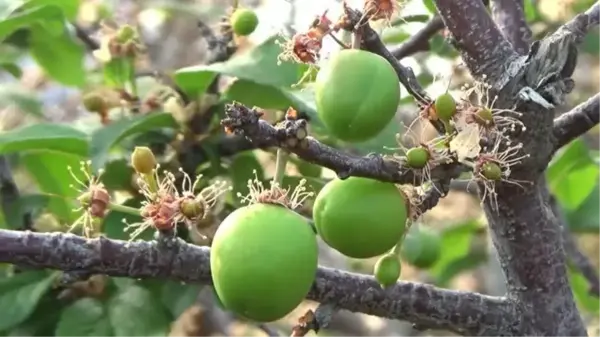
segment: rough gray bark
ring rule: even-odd
[[[523,144],[523,152],[530,154],[530,158],[514,169],[511,179],[531,182],[524,189],[508,184],[496,184],[498,211],[493,210],[489,199],[485,201],[484,207],[500,262],[506,278],[509,299],[514,302],[523,318],[518,329],[524,335],[587,335],[586,330],[574,302],[567,276],[560,223],[544,201],[543,195],[547,193],[543,173],[553,152],[553,108],[563,101],[564,97],[572,88],[571,74],[576,62],[576,46],[588,29],[597,24],[598,3],[587,12],[579,15],[552,35],[541,41],[537,45],[525,59],[514,57],[514,51],[506,51],[506,43],[478,0],[447,1],[437,0],[436,4],[447,25],[458,40],[462,42],[463,57],[472,73],[492,85],[494,92],[499,93],[498,107],[510,108],[516,105],[518,111],[525,112],[521,120],[529,129],[512,139]],[[495,41],[498,45],[498,55],[488,46],[486,41]],[[467,30],[476,20],[479,29]],[[475,36],[472,31],[477,31],[480,35]],[[473,12],[478,19],[473,19]]]
[[[481,294],[441,289],[430,285],[410,282],[399,282],[393,287],[383,290],[373,277],[328,268],[320,267],[307,299],[333,305],[337,308],[389,318],[407,320],[421,325],[449,330],[469,335],[515,334],[511,324],[516,314],[510,302],[503,298],[487,296]],[[211,283],[210,264],[210,250],[178,240],[164,239],[152,242],[143,241],[129,242],[104,238],[91,239],[64,233],[36,233],[21,231],[0,230],[0,262],[21,264],[33,267],[59,269],[65,271],[85,270],[91,273],[137,278],[150,278],[169,279],[187,282]]]
[[[527,54],[532,38],[532,33],[526,21],[524,11],[523,0],[491,0],[491,7],[493,18],[496,23],[503,34],[513,47],[516,52],[522,55]]]
[[[595,126],[599,123],[600,115],[600,93],[599,93],[591,97],[586,101],[580,104],[568,112],[555,119],[553,124],[554,146],[555,150],[560,148]]]

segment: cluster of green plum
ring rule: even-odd
[[[315,279],[318,266],[318,255],[317,234],[331,247],[348,257],[362,259],[381,256],[375,265],[374,276],[383,287],[394,285],[400,276],[400,255],[409,263],[420,268],[429,268],[440,256],[440,238],[435,232],[423,228],[406,233],[410,205],[402,191],[393,184],[359,177],[351,177],[344,180],[335,179],[326,184],[316,197],[313,207],[314,229],[306,218],[284,205],[258,202],[237,209],[222,222],[214,237],[210,257],[212,277],[216,292],[223,305],[241,316],[255,321],[268,322],[282,318],[290,312],[307,296]]]
[[[429,268],[440,256],[440,239],[435,232],[424,228],[407,232],[410,223],[411,205],[406,195],[395,184],[359,177],[351,177],[346,179],[335,179],[327,183],[316,197],[313,206],[314,227],[291,207],[285,190],[274,188],[265,191],[276,203],[264,202],[270,198],[263,197],[254,203],[237,209],[222,222],[214,237],[210,258],[212,277],[216,293],[224,307],[250,320],[265,322],[281,319],[299,305],[311,290],[318,270],[318,253],[317,234],[328,245],[348,257],[360,259],[380,257],[375,266],[374,276],[383,287],[394,285],[400,276],[400,257],[419,268]],[[366,140],[378,134],[394,117],[400,98],[398,78],[392,66],[380,56],[362,50],[348,49],[335,54],[320,70],[315,83],[317,111],[331,134],[342,140],[354,142]]]

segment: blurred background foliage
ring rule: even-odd
[[[128,157],[135,145],[149,145],[159,156],[164,167],[229,180],[234,188],[224,207],[224,214],[240,205],[235,193],[247,193],[246,181],[255,175],[264,182],[273,175],[274,151],[245,148],[225,137],[218,123],[225,103],[234,101],[267,109],[272,120],[280,118],[283,110],[292,105],[310,119],[310,133],[325,143],[359,154],[385,151],[396,146],[395,135],[417,115],[416,105],[404,89],[398,116],[380,135],[364,143],[348,145],[329,136],[316,116],[311,89],[297,90],[291,89],[307,68],[293,64],[276,65],[280,48],[275,42],[278,34],[287,35],[306,28],[314,17],[329,7],[334,18],[338,2],[321,0],[241,0],[242,5],[255,8],[261,19],[258,29],[248,38],[237,38],[238,50],[228,61],[206,65],[210,53],[198,27],[198,19],[214,28],[230,3],[216,0],[177,1],[143,0],[0,0],[0,152],[11,166],[19,192],[16,207],[2,207],[0,228],[63,231],[80,215],[74,212],[76,192],[68,186],[74,181],[65,167],[78,167],[80,160],[91,160],[95,169],[104,168],[103,183],[123,202],[134,207],[140,203]],[[210,287],[165,281],[110,278],[96,275],[87,280],[59,286],[60,272],[26,270],[0,264],[0,335],[12,336],[213,335],[262,335],[260,327],[239,320],[219,306]],[[440,286],[502,295],[504,282],[487,235],[486,222],[476,197],[458,188],[424,216],[423,223],[440,234],[441,258],[424,270],[404,263],[401,279],[429,282]],[[81,37],[95,36],[103,19],[138,25],[147,52],[136,66],[139,97],[149,97],[171,78],[195,103],[193,109],[161,109],[147,114],[124,114],[119,108],[112,112],[109,123],[104,126],[99,115],[83,108],[82,95],[104,90],[108,74],[102,71]],[[570,144],[556,155],[547,171],[547,181],[581,247],[598,269],[599,185],[598,127]],[[427,50],[403,59],[402,63],[411,66],[431,95],[442,93],[451,77],[451,92],[470,79],[465,71],[457,66],[460,58],[441,31],[430,40]],[[588,8],[594,0],[525,0],[526,15],[536,38],[543,38],[578,12]],[[344,312],[336,315],[328,330],[319,334],[378,335],[422,335],[408,323]],[[586,37],[574,77],[577,87],[560,111],[567,111],[598,91],[600,38],[597,29]],[[435,10],[431,0],[411,0],[391,27],[376,27],[391,50],[398,47],[430,20]],[[569,268],[573,290],[592,335],[597,334],[599,299],[588,294],[588,283],[576,268]],[[292,157],[284,184],[295,185],[304,176],[316,192],[334,175],[328,170]],[[321,245],[320,264],[370,274],[375,260],[351,260]],[[101,231],[110,238],[127,239],[121,220],[137,221],[134,217],[113,211],[104,220]],[[308,301],[287,317],[272,326],[286,332],[305,310],[316,305]],[[195,244],[206,246],[209,242],[183,231],[178,235]],[[209,87],[217,75],[221,74],[219,96]],[[189,123],[192,115],[201,117],[202,125],[194,130]],[[2,197],[12,194],[10,184],[2,187]],[[152,239],[152,232],[146,232],[141,239]],[[310,204],[303,211],[310,215]],[[448,334],[428,331],[424,334]],[[152,76],[157,71],[165,76]]]

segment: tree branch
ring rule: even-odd
[[[100,43],[91,37],[89,33],[85,31],[82,27],[75,23],[72,23],[73,26],[77,37],[85,46],[87,50],[91,52],[96,50],[100,48]]]
[[[460,49],[463,60],[474,78],[479,79],[485,74],[491,82],[496,82],[506,71],[507,65],[518,56],[513,50],[511,45],[500,32],[490,16],[481,0],[435,0],[436,6],[446,26],[450,31],[456,41],[456,45]]]
[[[525,189],[506,184],[496,186],[498,210],[492,210],[490,198],[485,199],[484,208],[492,234],[492,238],[506,279],[509,298],[514,299],[517,306],[522,313],[522,320],[517,328],[520,335],[551,336],[557,335],[570,336],[586,336],[587,332],[575,303],[567,275],[566,262],[562,238],[562,229],[554,215],[548,207],[544,197],[547,192],[544,176],[540,176],[536,181]]]
[[[429,20],[423,28],[413,35],[410,38],[397,48],[391,51],[391,53],[396,59],[400,60],[405,57],[407,57],[418,52],[429,50],[429,40],[444,27],[443,21],[439,15],[436,15]]]
[[[532,38],[532,33],[526,21],[523,4],[523,0],[492,0],[491,5],[492,15],[495,22],[503,34],[513,47],[516,52],[522,55],[527,55]]]
[[[469,292],[446,290],[424,284],[408,282],[400,282],[384,291],[373,277],[323,267],[319,267],[314,284],[306,299],[333,305],[337,308],[393,319],[407,320],[422,325],[473,335],[508,335],[515,334],[511,323],[518,317],[511,303],[505,299]],[[40,233],[0,230],[0,262],[24,264],[33,267],[66,270],[86,270],[92,273],[120,277],[170,279],[185,282],[211,284],[209,249],[188,244],[180,240],[167,243],[142,241],[128,242],[104,238],[88,239],[70,234],[56,233]]]
[[[229,131],[239,135],[243,135],[258,147],[275,146],[284,148],[297,155],[304,160],[331,169],[342,179],[353,176],[376,179],[382,181],[403,184],[420,182],[421,177],[419,172],[404,167],[402,160],[386,158],[378,154],[363,156],[358,156],[347,154],[319,142],[314,138],[306,136],[306,120],[286,121],[274,127],[260,118],[262,114],[255,109],[250,109],[239,103],[234,103],[226,106],[226,118],[222,120],[222,125]],[[459,175],[462,170],[462,166],[455,164],[446,164],[435,167],[431,172],[431,177],[440,181],[449,181]]]
[[[555,151],[559,149],[578,137],[584,134],[599,123],[600,115],[600,92],[585,101],[568,112],[563,114],[555,119],[553,124],[554,144]]]

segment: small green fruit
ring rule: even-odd
[[[134,147],[134,150],[131,156],[131,163],[136,172],[143,174],[151,174],[156,167],[157,163],[156,159],[151,149],[147,147],[142,146]]]
[[[327,244],[348,257],[357,258],[368,258],[380,255],[390,250],[400,239],[404,233],[407,214],[407,209],[405,197],[394,184],[381,182],[370,179],[355,177],[351,177],[344,180],[335,179],[326,184],[320,192],[315,200],[313,208],[313,218],[318,233]]]
[[[456,103],[452,95],[447,92],[437,97],[434,104],[435,106],[435,110],[437,115],[441,120],[448,121],[453,117],[456,112]]]
[[[397,255],[392,253],[388,253],[380,258],[375,265],[374,270],[374,275],[376,279],[384,289],[395,284],[400,276],[401,270],[401,264]]]
[[[420,146],[409,149],[406,154],[407,161],[407,165],[412,168],[421,169],[425,167],[430,159],[431,155],[427,148]]]
[[[385,128],[395,115],[400,98],[400,89],[397,75],[394,69],[383,57],[366,51],[354,49],[345,49],[333,55],[320,70],[315,81],[315,99],[318,115],[331,134],[343,141],[354,142],[365,141],[377,135]]]
[[[242,317],[259,322],[269,322],[282,318],[299,305],[308,293],[314,281],[317,269],[318,248],[315,234],[305,218],[294,212],[281,206],[265,204],[255,204],[235,210],[223,221],[216,232],[211,248],[210,260],[213,283],[217,294],[224,306]]]
[[[412,265],[423,270],[429,268],[435,264],[441,255],[441,239],[438,233],[435,231],[426,227],[418,228],[414,227],[406,236],[402,244],[401,253],[402,258]]]
[[[230,23],[232,27],[233,32],[237,35],[242,36],[247,36],[254,32],[254,31],[258,25],[258,18],[255,12],[249,9],[244,8],[240,8],[233,13],[230,18]]]
[[[491,109],[485,108],[480,108],[474,115],[474,120],[479,124],[485,126],[489,126],[494,124],[493,115]]]
[[[481,167],[481,174],[486,178],[493,181],[498,181],[502,179],[502,171],[500,167],[497,163],[491,162],[487,162],[483,163]]]

